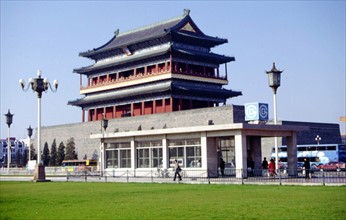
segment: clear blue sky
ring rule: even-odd
[[[249,102],[262,102],[270,104],[270,117],[273,118],[273,92],[268,86],[266,70],[270,70],[274,61],[279,69],[283,70],[281,86],[278,90],[278,118],[282,120],[339,123],[339,116],[345,116],[345,59],[345,1],[190,1],[163,2],[157,1],[105,1],[101,2],[85,1],[1,1],[1,138],[7,138],[7,128],[4,115],[9,108],[15,117],[11,128],[11,136],[24,139],[27,134],[26,128],[30,125],[37,128],[37,96],[31,91],[24,93],[20,88],[18,82],[21,77],[27,82],[30,77],[35,78],[37,69],[43,70],[43,75],[52,81],[57,78],[60,83],[57,94],[50,92],[43,94],[42,105],[42,126],[81,122],[81,112],[79,108],[67,105],[67,101],[79,98],[79,75],[72,73],[73,69],[91,65],[93,61],[78,56],[79,52],[83,52],[102,45],[112,38],[117,27],[122,32],[182,15],[184,7],[190,9],[192,18],[205,34],[226,38],[230,43],[214,48],[213,52],[235,57],[236,61],[228,64],[229,83],[228,88],[243,91],[243,96],[228,100],[229,103],[242,105]],[[345,132],[344,124],[341,131]]]

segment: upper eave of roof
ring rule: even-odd
[[[136,53],[129,57],[127,56],[121,56],[101,62],[98,62],[94,64],[87,67],[83,67],[78,69],[74,69],[73,72],[82,74],[94,70],[101,69],[112,66],[117,65],[123,64],[125,63],[143,59],[147,57],[156,56],[161,55],[167,53],[170,49],[170,45],[167,44],[155,50],[146,51],[141,53]]]
[[[155,38],[162,37],[173,32],[180,35],[191,36],[201,40],[205,40],[215,42],[215,45],[226,43],[227,39],[218,38],[205,35],[197,26],[193,21],[189,15],[190,10],[184,10],[184,15],[180,16],[164,21],[156,23],[122,33],[117,30],[111,40],[102,46],[85,52],[81,52],[79,56],[91,58],[95,55],[101,53],[114,49],[127,47],[128,45],[149,40]],[[181,30],[186,24],[193,29],[191,31],[187,31]]]
[[[145,52],[133,54],[132,56],[127,56],[117,57],[116,59],[112,59],[106,60],[102,62],[98,62],[94,64],[89,66],[76,69],[73,70],[74,73],[85,74],[91,71],[102,69],[135,61],[145,59],[145,58],[157,56],[168,53],[169,51],[173,51],[180,54],[184,54],[193,57],[198,58],[201,60],[208,60],[210,63],[219,64],[235,61],[235,57],[230,57],[209,52],[204,52],[181,47],[174,45],[167,44],[155,50],[145,51]]]

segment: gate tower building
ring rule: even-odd
[[[115,31],[113,38],[102,46],[85,52],[81,52],[80,56],[94,60],[94,64],[74,70],[74,72],[80,74],[80,93],[83,97],[73,101],[69,101],[68,105],[79,106],[82,110],[82,122],[86,120],[85,115],[87,115],[87,121],[95,121],[104,118],[108,119],[170,112],[216,106],[230,98],[242,95],[241,92],[222,88],[228,84],[227,69],[227,63],[235,61],[234,57],[222,55],[211,52],[211,48],[228,42],[227,39],[208,36],[201,31],[190,17],[189,10],[184,10],[184,14],[181,16],[123,33]],[[82,79],[83,74],[87,79],[87,84],[83,85]]]

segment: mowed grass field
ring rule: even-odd
[[[0,182],[0,219],[82,219],[86,220],[91,219],[267,219],[346,219],[346,186],[281,186],[259,185],[202,185],[180,184],[124,183],[95,183],[73,182],[48,182],[44,183],[22,182]]]

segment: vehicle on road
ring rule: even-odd
[[[319,169],[322,169],[327,171],[329,170],[333,171],[338,170],[345,170],[345,168],[346,164],[343,162],[330,162],[326,164],[322,164],[316,167]]]

